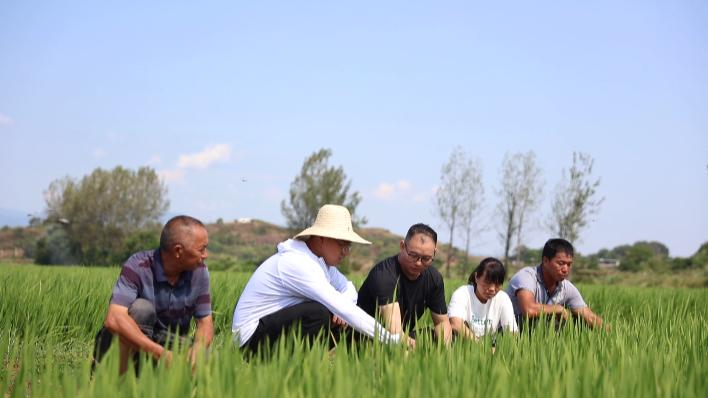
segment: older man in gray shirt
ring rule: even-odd
[[[523,324],[524,319],[534,320],[544,315],[553,316],[558,320],[567,320],[570,316],[579,317],[589,326],[593,328],[603,326],[603,319],[592,312],[583,299],[579,291],[567,278],[573,263],[574,250],[571,243],[563,239],[550,239],[544,246],[542,256],[542,264],[536,267],[526,267],[518,271],[510,281],[507,292],[512,302],[519,327]]]

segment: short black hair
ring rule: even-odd
[[[417,234],[423,234],[431,238],[436,245],[437,243],[437,233],[429,226],[422,223],[418,223],[411,226],[408,231],[405,238],[405,243],[409,243],[413,236]]]
[[[160,250],[167,252],[174,244],[181,243],[179,239],[183,239],[185,233],[190,233],[192,227],[197,226],[205,228],[204,224],[199,220],[193,217],[185,215],[179,215],[170,219],[165,225],[162,230],[160,238]]]
[[[542,259],[547,258],[550,260],[556,256],[558,252],[563,252],[570,257],[574,257],[574,249],[572,244],[568,241],[564,239],[558,238],[554,238],[548,240],[545,244],[542,253]]]
[[[501,261],[493,257],[489,257],[482,260],[480,263],[470,275],[467,283],[476,287],[476,276],[483,277],[487,281],[495,284],[502,285],[506,276],[506,269]]]

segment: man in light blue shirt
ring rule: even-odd
[[[571,243],[563,239],[550,239],[544,246],[542,254],[542,263],[536,267],[526,267],[518,271],[512,278],[507,289],[507,293],[511,299],[518,324],[522,326],[524,319],[534,320],[544,316],[552,316],[561,321],[565,321],[571,316],[582,319],[588,326],[594,328],[603,326],[603,319],[592,312],[583,299],[579,291],[567,278],[573,264],[574,249]]]

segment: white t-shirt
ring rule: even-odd
[[[488,333],[496,333],[500,326],[505,330],[513,332],[518,332],[518,327],[514,315],[513,307],[510,298],[504,291],[500,291],[491,299],[485,303],[481,303],[474,291],[474,285],[465,285],[458,288],[453,294],[448,309],[448,314],[450,318],[455,317],[461,318],[478,338]]]
[[[328,266],[323,259],[314,255],[304,242],[290,239],[277,245],[278,252],[269,258],[258,267],[247,283],[235,307],[232,328],[234,339],[239,339],[239,345],[243,346],[251,337],[255,331],[261,318],[285,308],[308,301],[315,301],[321,303],[331,312],[341,318],[356,330],[371,337],[377,336],[381,341],[398,343],[401,335],[393,335],[388,332],[372,317],[356,305],[357,293],[353,284],[333,266]]]

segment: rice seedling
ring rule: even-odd
[[[177,351],[170,366],[144,358],[139,378],[130,372],[119,378],[116,345],[92,375],[89,366],[94,335],[102,323],[118,268],[49,267],[4,265],[0,267],[0,390],[4,396],[19,397],[71,396],[210,397],[242,395],[255,397],[368,396],[403,397],[497,395],[607,397],[638,396],[681,397],[706,396],[708,388],[705,360],[708,349],[706,314],[708,292],[704,289],[635,288],[602,286],[580,286],[587,302],[613,326],[609,333],[571,326],[558,331],[541,324],[533,333],[519,336],[505,334],[498,337],[496,353],[492,354],[490,337],[478,343],[458,341],[448,348],[421,334],[416,351],[370,343],[349,347],[342,343],[332,352],[324,343],[309,347],[293,338],[283,339],[271,357],[247,359],[231,340],[230,326],[233,307],[249,276],[245,274],[212,272],[212,290],[216,337],[207,357],[201,358],[193,372],[184,350]],[[448,296],[462,281],[446,281]],[[429,317],[422,317],[420,327],[429,326]]]

